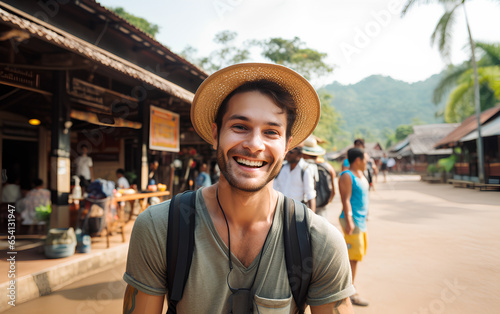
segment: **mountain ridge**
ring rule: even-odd
[[[344,85],[335,81],[319,89],[332,94],[333,98],[330,104],[334,107],[336,112],[341,114],[343,122],[341,129],[348,134],[341,137],[345,138],[351,137],[349,141],[356,136],[363,136],[368,141],[378,141],[385,143],[384,133],[395,130],[401,124],[411,124],[417,121],[425,124],[436,123],[443,123],[443,117],[436,117],[436,112],[444,109],[445,101],[436,106],[432,101],[432,96],[435,88],[441,80],[443,73],[431,75],[427,80],[410,83],[395,79],[389,76],[377,75],[371,75],[354,84]]]

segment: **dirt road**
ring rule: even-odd
[[[371,200],[368,227],[368,250],[366,258],[359,264],[355,284],[360,294],[372,303],[367,308],[355,307],[355,313],[399,313],[500,313],[500,192],[482,192],[468,189],[454,188],[450,185],[419,182],[417,176],[390,176],[387,183],[377,183],[375,192],[371,192]],[[338,226],[337,218],[341,210],[340,201],[337,195],[326,216],[332,223]]]

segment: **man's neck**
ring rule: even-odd
[[[217,188],[219,200],[229,223],[244,229],[251,228],[255,223],[264,222],[271,222],[276,206],[278,195],[273,188],[272,181],[267,184],[264,188],[256,192],[247,192],[239,190],[233,187],[221,176],[222,179],[216,184],[203,190],[203,195],[208,208],[211,215],[220,215],[220,209],[216,199]]]
[[[300,159],[294,162],[289,162],[290,166],[290,169],[291,171],[294,170],[294,169],[298,164],[300,161]]]
[[[352,167],[352,165],[349,169],[354,175],[361,178],[363,175],[363,169],[356,167]]]

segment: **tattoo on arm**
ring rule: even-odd
[[[132,286],[128,285],[125,292],[123,308],[123,313],[126,314],[132,314],[135,308],[135,298],[138,292],[138,290]]]

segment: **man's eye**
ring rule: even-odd
[[[265,134],[273,136],[276,135],[276,136],[279,135],[279,132],[275,130],[267,130],[265,133]]]
[[[239,130],[246,130],[246,127],[243,125],[233,125],[232,129],[233,128]]]

